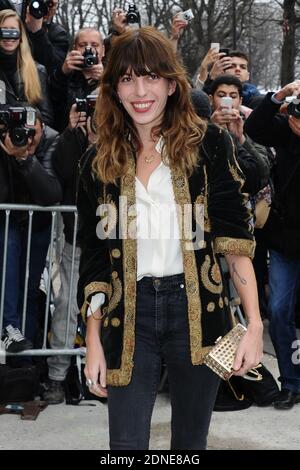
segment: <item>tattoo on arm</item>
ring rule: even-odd
[[[234,279],[235,274],[243,285],[247,285],[247,282],[245,278],[241,277],[236,268],[236,265],[234,261],[232,264],[232,279]]]

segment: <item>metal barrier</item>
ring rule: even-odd
[[[5,214],[5,223],[4,236],[3,255],[2,278],[0,296],[0,333],[3,328],[4,306],[5,287],[8,247],[8,240],[11,211],[19,211],[28,212],[28,225],[27,244],[25,274],[21,332],[25,333],[27,303],[28,295],[29,269],[31,250],[31,245],[33,214],[36,212],[47,212],[52,214],[50,243],[48,249],[49,269],[48,278],[46,284],[46,300],[44,326],[43,343],[41,349],[33,349],[15,353],[10,353],[6,352],[0,340],[0,356],[6,355],[21,356],[39,356],[62,355],[85,355],[85,348],[81,348],[67,349],[67,341],[70,325],[71,305],[71,301],[74,271],[74,266],[76,243],[76,237],[78,222],[78,215],[76,206],[47,206],[47,207],[32,205],[10,204],[0,204],[0,213]],[[49,317],[49,311],[51,291],[52,270],[53,266],[55,240],[57,220],[57,215],[65,212],[74,213],[74,231],[72,247],[72,260],[67,315],[66,336],[64,348],[60,349],[47,349],[47,329]]]

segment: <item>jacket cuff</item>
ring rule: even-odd
[[[216,253],[226,255],[224,254],[229,254],[242,256],[246,256],[253,259],[255,252],[255,248],[256,244],[254,240],[240,239],[233,238],[227,237],[217,237],[214,241],[214,247]]]
[[[111,285],[105,282],[92,282],[85,287],[84,292],[84,302],[80,310],[84,323],[86,323],[87,310],[88,310],[92,296],[98,293],[103,293],[105,296],[105,301],[103,304],[104,307],[107,303],[107,301],[110,296]],[[103,314],[103,318],[105,316],[107,312],[107,308],[103,308],[102,310]]]

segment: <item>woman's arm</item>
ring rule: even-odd
[[[107,396],[106,381],[106,362],[103,349],[100,340],[101,320],[97,320],[102,316],[99,308],[93,315],[89,316],[87,320],[86,338],[86,363],[84,371],[86,378],[91,380],[92,384],[89,388],[92,393],[103,398]]]
[[[261,359],[263,351],[263,342],[262,340],[263,326],[260,315],[256,280],[252,263],[250,259],[246,256],[242,256],[231,254],[226,254],[225,256],[229,269],[231,277],[240,298],[248,321],[247,332],[239,345],[233,367],[236,375],[243,375],[251,368],[257,365]]]

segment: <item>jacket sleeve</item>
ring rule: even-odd
[[[267,149],[259,144],[255,144],[246,137],[246,140],[243,145],[237,142],[238,159],[238,163],[245,177],[245,182],[242,191],[251,195],[254,195],[262,189],[268,182],[270,171],[270,166],[267,154]]]
[[[68,51],[69,45],[69,40],[68,35],[64,28],[56,24],[51,24],[49,33],[47,29],[43,28],[34,33],[27,31],[30,40],[33,56],[35,60],[46,67],[48,74],[57,67],[62,65]]]
[[[78,163],[85,151],[88,145],[87,139],[80,128],[72,129],[66,128],[59,138],[53,155],[53,165],[56,173],[64,185],[72,183],[76,180]]]
[[[97,225],[99,222],[99,217],[97,217],[97,199],[94,194],[95,183],[91,175],[90,164],[88,170],[80,175],[79,179],[77,204],[79,220],[78,243],[81,249],[81,255],[79,271],[79,278],[77,294],[78,305],[84,321],[86,321],[87,310],[90,304],[91,299],[94,294],[101,293],[105,294],[105,301],[102,307],[102,312],[105,312],[110,294],[110,258],[107,240],[100,239],[97,235]],[[84,162],[84,156],[81,162]]]
[[[235,146],[231,137],[225,130],[217,129],[219,136],[215,136],[218,142],[214,152],[209,155],[209,162],[207,166],[208,174],[208,216],[210,221],[212,237],[216,254],[232,254],[248,256],[252,258],[254,255],[255,243],[250,222],[251,218],[251,214],[247,207],[247,198],[242,194],[241,189],[244,183],[244,177],[237,163],[235,152]]]
[[[255,108],[244,123],[244,130],[248,136],[256,142],[262,145],[273,147],[282,147],[289,143],[291,138],[292,132],[288,124],[288,116],[279,113],[280,105],[275,103],[271,100],[272,92],[269,92],[256,108]]]
[[[42,115],[43,121],[47,126],[53,127],[54,123],[54,115],[53,108],[49,93],[48,84],[48,78],[46,70],[41,64],[37,64],[38,72],[40,80],[41,86],[42,98],[38,106],[39,109]]]
[[[35,204],[44,206],[58,204],[62,199],[62,189],[59,181],[53,169],[52,162],[53,154],[57,141],[57,134],[53,131],[53,135],[47,137],[43,136],[43,139],[37,149],[36,154],[28,158],[20,164],[16,163],[16,168],[21,174],[26,183],[28,189]]]

